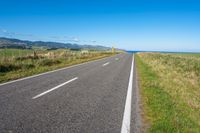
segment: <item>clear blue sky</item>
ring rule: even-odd
[[[129,50],[159,50],[182,51],[200,51],[200,2],[192,0],[129,0],[131,1],[123,0],[44,0],[1,0],[0,9],[0,36],[12,37],[21,39],[50,41],[67,42],[71,42],[85,44],[113,46]]]

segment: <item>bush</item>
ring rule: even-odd
[[[31,69],[35,67],[35,65],[33,64],[24,64],[22,67],[25,69]]]
[[[34,60],[35,59],[36,60],[40,58],[37,56],[23,56],[21,57],[16,57],[15,60],[22,60],[20,61],[25,60],[31,59]]]
[[[42,59],[39,63],[40,66],[51,66],[56,64],[60,64],[62,62],[59,60],[45,59],[43,61]]]
[[[15,70],[21,69],[21,66],[12,64],[0,64],[0,72],[7,72]]]

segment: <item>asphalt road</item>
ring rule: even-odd
[[[85,133],[117,133],[124,132],[122,128],[125,121],[130,121],[130,130],[127,126],[127,132],[139,132],[140,122],[138,103],[138,94],[135,67],[134,69],[133,55],[126,53],[103,59],[64,69],[30,78],[6,84],[0,84],[0,132],[4,133]],[[133,70],[133,76],[131,79],[131,67]],[[127,94],[129,89],[131,89],[131,93]],[[126,113],[130,112],[130,107],[132,115]]]

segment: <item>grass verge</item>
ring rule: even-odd
[[[169,83],[168,85],[163,83],[165,79],[161,78],[159,72],[161,73],[164,71],[155,71],[161,67],[161,66],[156,67],[150,64],[149,62],[151,62],[151,58],[149,59],[150,55],[145,55],[145,60],[142,55],[137,55],[136,58],[137,68],[139,76],[140,86],[141,91],[140,89],[142,100],[141,98],[144,114],[144,123],[149,125],[147,131],[147,132],[154,133],[185,133],[192,132],[196,133],[200,132],[200,130],[199,121],[194,119],[189,116],[193,115],[198,117],[198,112],[195,114],[191,114],[191,109],[182,101],[178,98],[179,94],[175,95],[173,95],[168,91],[167,91],[170,85]],[[158,60],[163,57],[159,57]],[[177,84],[172,84],[175,85]]]
[[[57,69],[74,65],[86,62],[103,58],[111,56],[116,54],[118,53],[106,52],[91,52],[85,53],[68,51],[64,50],[59,50],[54,51],[50,51],[50,57],[45,55],[48,52],[44,51],[42,54],[38,54],[35,59],[35,57],[31,55],[15,56],[15,55],[13,51],[12,54],[15,57],[8,55],[2,62],[1,60],[0,67],[0,83],[1,83],[21,78],[45,72]]]

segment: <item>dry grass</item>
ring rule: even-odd
[[[118,53],[113,53],[110,51],[88,51],[87,53],[83,53],[80,51],[72,51],[68,49],[62,49],[47,51],[49,50],[38,50],[36,51],[30,50],[10,49],[0,49],[0,82],[5,82],[11,80],[36,74],[68,66],[85,62],[110,56]]]
[[[150,53],[141,53],[137,55],[142,61],[145,65],[149,66],[150,70],[154,73],[155,73],[159,80],[155,81],[148,81],[151,82],[155,82],[155,84],[158,84],[159,88],[160,88],[170,96],[176,108],[176,113],[181,113],[183,117],[187,118],[186,119],[185,128],[178,130],[182,132],[188,131],[191,132],[199,132],[200,130],[200,56],[183,54],[172,54]],[[195,123],[192,125],[197,125],[190,129],[186,129],[190,127],[187,126],[187,119],[189,123],[190,122]]]

